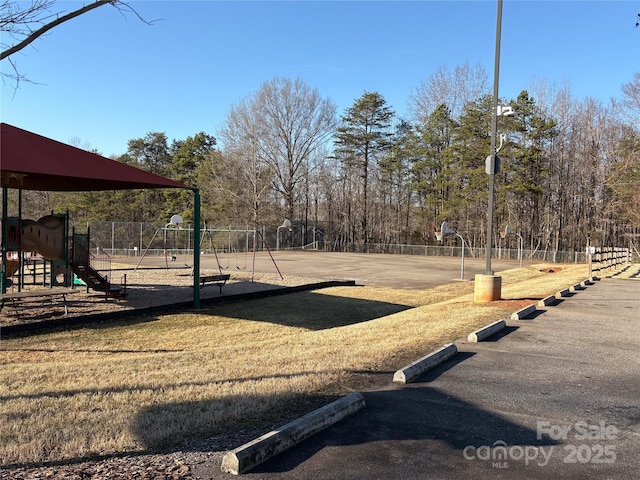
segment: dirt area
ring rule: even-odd
[[[193,277],[191,267],[173,267],[168,269],[160,267],[133,268],[125,264],[113,263],[111,275],[112,283],[122,285],[123,292],[126,284],[126,299],[107,298],[104,293],[86,289],[84,286],[75,286],[74,293],[66,296],[67,314],[61,297],[20,304],[14,309],[9,300],[0,313],[0,325],[4,326],[55,319],[63,316],[72,317],[124,311],[193,301]],[[324,280],[290,275],[281,277],[276,273],[253,273],[245,271],[222,270],[231,276],[222,290],[214,284],[206,283],[200,289],[200,298],[204,299],[241,294],[277,288],[318,282]],[[47,286],[26,284],[24,290],[28,292],[47,290]],[[201,276],[218,274],[220,270],[202,269]],[[18,292],[16,287],[8,289],[8,293]]]
[[[563,269],[560,267],[554,267],[552,268],[548,268],[542,269],[539,271],[546,273],[555,273],[560,271]]]

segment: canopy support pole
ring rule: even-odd
[[[194,195],[194,247],[193,270],[193,308],[196,310],[200,309],[200,252],[201,248],[200,229],[200,216],[201,202],[199,190],[196,188],[193,189]]]
[[[7,261],[7,221],[8,211],[7,207],[8,197],[8,186],[3,179],[2,184],[2,220],[1,245],[2,265],[0,275],[0,293],[6,293]]]

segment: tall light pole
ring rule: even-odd
[[[491,263],[492,249],[494,205],[495,197],[496,152],[497,121],[498,113],[499,74],[500,58],[501,29],[502,17],[502,0],[498,0],[497,5],[497,13],[493,91],[491,137],[491,148],[486,167],[489,175],[489,189],[487,219],[486,254],[486,267],[483,275],[476,275],[475,281],[474,302],[480,302],[494,301],[501,298],[501,278],[494,275]]]
[[[502,8],[503,0],[498,0],[497,13],[495,50],[494,77],[492,109],[491,142],[490,158],[488,168],[489,172],[489,189],[488,206],[486,256],[486,264],[485,275],[494,275],[492,268],[491,259],[493,228],[493,224],[495,193],[496,146],[498,107],[499,77],[500,55],[502,12]]]

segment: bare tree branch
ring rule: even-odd
[[[14,60],[11,56],[25,48],[47,32],[63,23],[104,5],[108,4],[116,8],[123,16],[127,13],[132,13],[142,22],[148,25],[154,23],[144,19],[126,0],[97,0],[69,13],[62,15],[62,12],[52,13],[52,9],[56,4],[58,0],[31,0],[29,4],[12,0],[0,0],[0,32],[6,37],[11,37],[17,41],[16,45],[10,46],[4,42],[0,42],[0,48],[4,49],[0,54],[0,60],[7,59],[14,73],[0,72],[0,76],[4,84],[5,80],[9,79],[15,82],[14,96],[22,80],[33,83],[25,76],[20,73]]]
[[[55,15],[51,14],[43,17],[43,12],[47,11],[55,4],[55,0],[31,0],[31,5],[24,7],[18,5],[11,0],[1,0],[0,7],[0,31],[7,32],[14,37],[21,35],[26,35],[25,31],[32,32],[28,25],[35,23],[42,23]]]
[[[23,75],[19,73],[17,67],[11,58],[6,59],[12,67],[14,73],[10,73],[2,72],[0,76],[4,85],[6,79],[10,79],[15,81],[14,98],[21,82],[25,82],[34,84],[38,84],[37,82],[33,82]]]
[[[45,33],[57,26],[67,21],[77,17],[87,12],[106,4],[116,5],[120,0],[99,0],[93,3],[92,3],[58,18],[57,19],[46,24],[33,32],[17,44],[5,50],[0,53],[0,61],[23,49]]]

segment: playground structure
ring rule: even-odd
[[[0,121],[0,176],[2,196],[2,222],[0,246],[0,258],[2,262],[0,270],[0,294],[6,293],[7,273],[14,265],[9,266],[7,259],[13,259],[13,252],[8,247],[8,204],[9,190],[17,192],[17,219],[22,217],[22,190],[43,191],[101,191],[143,189],[173,189],[190,190],[193,194],[193,218],[197,229],[200,224],[200,208],[201,200],[199,190],[185,184],[54,140]],[[197,282],[200,268],[200,256],[194,254],[194,273],[193,308],[200,309],[200,296]],[[89,277],[100,270],[87,263],[85,271],[78,274]],[[104,277],[99,283],[105,288],[105,292],[111,292],[111,283]],[[118,288],[116,292],[126,294],[126,285],[124,290]],[[91,256],[86,255],[86,263],[91,261]],[[88,240],[86,244],[87,249],[92,248]],[[71,261],[67,252],[66,262]]]
[[[42,217],[37,221],[15,217],[7,217],[2,227],[7,231],[6,253],[2,257],[3,264],[4,290],[13,286],[19,292],[23,290],[28,276],[32,276],[35,285],[37,276],[42,276],[42,286],[55,287],[59,286],[70,287],[81,283],[94,290],[104,292],[107,297],[122,298],[126,296],[126,279],[123,285],[115,285],[110,282],[106,272],[110,271],[110,257],[90,242],[89,232],[80,235],[73,230],[71,235],[68,234],[68,214],[51,214]]]
[[[283,278],[275,260],[272,255],[267,243],[260,232],[254,229],[230,229],[209,228],[205,225],[198,229],[200,236],[200,255],[208,251],[214,254],[217,266],[220,274],[231,268],[231,257],[235,259],[235,269],[240,270],[247,270],[249,261],[249,255],[251,251],[251,281],[254,281],[255,273],[255,256],[258,249],[258,237],[260,237],[263,247],[268,253],[275,268],[281,279]],[[158,236],[162,235],[162,247],[165,264],[165,269],[169,269],[169,261],[178,261],[179,250],[171,248],[171,236],[176,237],[182,233],[187,235],[186,249],[184,249],[185,259],[191,247],[191,240],[194,230],[190,227],[183,227],[183,218],[178,214],[172,216],[169,222],[163,227],[157,228],[146,248],[142,252],[134,270],[135,271],[139,268],[152,245]],[[242,249],[239,244],[242,239],[245,245]],[[185,267],[193,267],[188,265],[185,261]],[[233,236],[236,242],[231,242]]]

